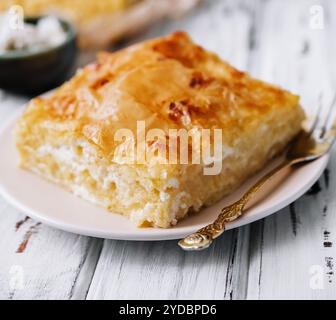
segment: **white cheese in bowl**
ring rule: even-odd
[[[66,34],[60,22],[56,17],[50,16],[44,17],[38,20],[37,24],[24,23],[21,28],[15,28],[10,24],[7,16],[0,16],[0,54],[8,53],[13,51],[26,49],[36,51],[58,46],[66,41]]]

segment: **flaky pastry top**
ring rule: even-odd
[[[36,121],[48,121],[55,129],[81,136],[97,146],[107,153],[112,153],[115,146],[113,136],[117,129],[128,128],[136,132],[136,120],[144,120],[147,128],[159,128],[166,132],[171,128],[204,128],[209,129],[220,128],[227,133],[227,140],[234,140],[242,130],[247,130],[255,121],[259,121],[265,114],[285,108],[298,108],[299,97],[275,86],[253,79],[246,73],[239,71],[223,61],[216,55],[193,43],[189,36],[183,32],[177,32],[167,36],[138,44],[114,53],[101,52],[96,62],[77,72],[73,79],[66,83],[49,96],[37,98],[31,101],[26,112],[35,114]]]

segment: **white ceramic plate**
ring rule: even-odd
[[[180,222],[174,227],[169,229],[137,228],[125,218],[117,214],[112,214],[101,208],[97,207],[38,177],[17,167],[18,157],[16,151],[12,132],[14,119],[0,132],[0,192],[4,198],[17,208],[32,218],[56,228],[75,233],[84,235],[110,239],[137,240],[145,241],[179,239],[193,232],[214,220],[222,208],[235,200],[252,184],[275,163],[269,165],[264,171],[251,179],[233,194],[214,205],[201,211],[200,213],[192,215]],[[279,178],[276,186],[272,186],[272,190],[263,195],[263,199],[247,211],[243,217],[228,225],[227,229],[235,228],[263,218],[283,208],[301,196],[313,185],[323,172],[328,162],[328,155],[323,158],[294,170]]]

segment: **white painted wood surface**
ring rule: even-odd
[[[34,222],[0,199],[0,298],[5,299],[274,299],[336,299],[336,281],[333,268],[336,259],[334,246],[330,246],[336,238],[336,179],[335,150],[328,169],[311,191],[294,204],[274,215],[245,227],[229,231],[207,251],[196,253],[185,253],[178,248],[175,241],[149,243],[102,240],[65,233]],[[204,0],[204,4],[191,15],[175,22],[163,22],[137,38],[136,41],[181,29],[188,31],[195,40],[241,69],[250,71],[254,76],[280,85],[300,94],[303,102],[309,112],[314,113],[321,93],[324,104],[328,103],[336,89],[336,44],[334,40],[336,32],[336,2],[332,0],[319,1],[309,0]],[[25,100],[3,92],[0,95],[0,127]],[[319,29],[316,12],[322,8],[324,13],[324,27]]]

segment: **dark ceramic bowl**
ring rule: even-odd
[[[77,53],[76,33],[73,27],[69,22],[59,19],[63,28],[67,34],[67,40],[58,46],[37,51],[19,50],[0,55],[0,88],[18,93],[29,94],[38,94],[56,87],[63,83],[72,74]],[[35,23],[42,17],[32,17],[24,20],[29,23]]]

